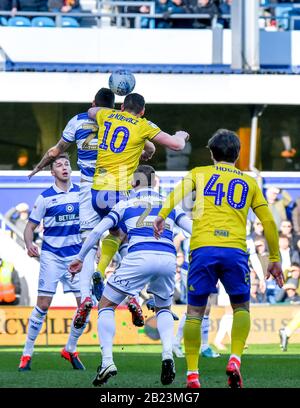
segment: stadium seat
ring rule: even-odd
[[[0,25],[3,26],[7,26],[8,24],[8,22],[6,18],[2,16],[0,18]]]
[[[29,19],[27,17],[19,16],[15,16],[17,17],[13,17],[9,18],[8,22],[8,26],[26,27],[31,27],[31,23]]]
[[[67,28],[76,28],[80,27],[80,26],[78,22],[75,18],[69,17],[62,17],[61,21],[62,23],[62,27]]]
[[[31,22],[31,25],[34,27],[54,27],[56,26],[54,21],[51,18],[47,17],[34,17]]]

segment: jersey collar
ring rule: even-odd
[[[52,187],[56,193],[66,193],[70,192],[73,188],[74,187],[72,181],[69,188],[67,191],[62,190],[54,183]]]

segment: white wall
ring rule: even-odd
[[[16,62],[88,63],[110,63],[169,64],[210,64],[212,60],[212,35],[211,30],[148,30],[116,28],[99,29],[95,28],[70,28],[0,27],[0,45],[10,59]]]
[[[180,74],[176,75],[156,74],[136,74],[136,84],[135,91],[144,95],[147,103],[186,103],[213,104],[217,103],[224,104],[300,104],[300,79],[300,75],[188,75]],[[68,103],[77,102],[90,103],[95,93],[100,87],[107,86],[109,74],[43,73],[30,73],[0,72],[0,102],[64,102]],[[117,97],[116,101],[120,102],[124,98]]]

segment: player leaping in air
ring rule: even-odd
[[[190,249],[190,266],[188,274],[188,302],[186,322],[184,328],[184,340],[187,364],[187,388],[200,388],[198,369],[199,349],[201,341],[200,328],[209,294],[214,290],[219,278],[229,295],[234,314],[231,336],[231,354],[226,369],[229,388],[242,388],[242,379],[240,371],[241,357],[250,328],[249,300],[250,296],[250,276],[248,264],[248,255],[246,251],[246,221],[249,208],[253,210],[263,225],[270,252],[268,271],[268,278],[271,274],[281,288],[283,281],[278,244],[278,234],[275,222],[264,197],[255,180],[235,167],[240,151],[240,142],[236,134],[230,130],[221,129],[216,132],[208,142],[208,146],[214,164],[210,166],[198,167],[190,171],[182,181],[167,198],[164,205],[154,223],[154,231],[157,238],[163,233],[166,224],[166,220],[172,209],[191,191],[196,191],[196,199],[193,210],[193,228]]]
[[[135,92],[126,96],[121,107],[121,111],[99,107],[93,107],[89,109],[88,114],[90,118],[95,120],[99,126],[98,137],[98,152],[92,188],[92,204],[101,219],[106,216],[115,204],[122,200],[127,199],[131,186],[132,176],[139,163],[140,158],[146,146],[148,150],[153,146],[153,153],[155,149],[151,141],[175,150],[181,150],[185,147],[185,143],[189,136],[187,132],[181,131],[176,132],[173,136],[163,131],[157,126],[143,117],[145,110],[145,101],[143,97]],[[120,226],[116,225],[110,230],[110,234],[102,241],[101,256],[97,271],[94,275],[94,281],[98,281],[95,286],[101,288],[105,270],[126,235]],[[77,327],[84,323],[91,306],[91,300],[88,296],[82,303],[75,318]]]

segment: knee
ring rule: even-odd
[[[240,311],[245,311],[249,312],[249,302],[244,302],[242,303],[237,304],[233,303],[232,302],[232,306],[233,312]]]

